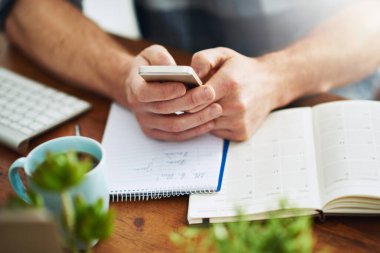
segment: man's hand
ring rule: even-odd
[[[272,71],[267,64],[256,59],[247,57],[227,48],[216,48],[198,52],[193,57],[192,62],[192,66],[201,78],[210,77],[205,85],[212,87],[216,94],[215,101],[223,108],[223,114],[215,120],[215,125],[212,130],[212,133],[220,137],[237,141],[242,141],[248,139],[258,128],[270,111],[281,105],[281,97],[282,91],[276,81]],[[202,107],[197,107],[193,112],[197,109],[202,109]],[[195,115],[199,112],[194,112]]]
[[[163,47],[158,45],[154,45],[147,48],[134,58],[132,62],[128,77],[126,81],[126,85],[127,105],[132,111],[137,112],[172,113],[175,111],[169,111],[173,108],[166,107],[164,112],[157,104],[161,101],[168,101],[183,96],[186,92],[185,84],[173,82],[158,83],[152,82],[148,83],[138,75],[138,70],[141,65],[176,65],[175,61],[168,51]]]
[[[133,61],[126,82],[126,104],[129,109],[133,111],[141,127],[145,134],[153,138],[164,140],[183,140],[192,138],[210,131],[214,126],[213,120],[221,115],[222,112],[220,106],[216,104],[210,104],[215,98],[215,94],[213,89],[207,86],[202,87],[186,91],[185,85],[181,83],[171,82],[156,83],[152,82],[147,83],[138,74],[138,67],[144,65],[176,65],[174,59],[164,47],[157,45],[149,47],[141,52]],[[186,113],[177,116],[174,112],[196,110],[195,108],[205,107],[205,105],[210,105],[196,114]]]

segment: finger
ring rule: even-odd
[[[146,114],[141,116],[136,114],[138,120],[141,125],[148,128],[160,130],[173,133],[179,133],[204,124],[218,117],[222,114],[222,107],[218,104],[214,104],[201,111],[193,114],[189,114],[187,113],[179,115],[168,115],[150,114],[147,116]]]
[[[220,138],[233,141],[238,141],[235,137],[233,132],[230,130],[215,130],[211,131],[211,133],[212,134]]]
[[[192,66],[198,74],[202,77],[207,76],[212,70],[213,74],[209,79],[206,84],[214,88],[215,92],[215,100],[217,101],[222,98],[226,96],[233,90],[235,84],[231,80],[231,73],[230,73],[221,67],[226,61],[237,54],[236,52],[230,49],[226,48],[215,48],[201,51],[195,54],[192,59]],[[220,67],[215,73],[215,68],[219,68]]]
[[[176,82],[168,82],[162,83],[154,82],[150,82],[143,85],[137,85],[134,89],[135,96],[139,102],[150,102],[165,101],[170,100],[181,97],[186,94],[186,88],[182,83]]]
[[[238,141],[243,136],[237,136],[239,135],[237,134],[242,132],[241,127],[242,127],[242,123],[240,122],[239,118],[227,117],[222,116],[215,120],[215,125],[213,129],[212,134],[221,138],[227,139],[229,140]]]
[[[211,133],[216,136],[221,138],[233,141],[239,141],[237,142],[244,141],[245,141],[249,139],[250,135],[246,134],[243,134],[239,132],[230,130],[215,130],[211,131]]]
[[[230,78],[229,74],[221,69],[215,73],[207,82],[206,85],[207,85],[213,88],[215,92],[215,101],[218,101],[222,99],[227,98],[228,95],[235,90],[237,85]]]
[[[248,122],[242,119],[243,118],[238,116],[236,117],[226,117],[222,116],[215,120],[215,126],[212,133],[219,137],[224,138],[235,141],[243,141],[248,139],[256,131],[259,126],[258,122],[252,121]]]
[[[176,63],[174,59],[171,55],[166,48],[160,45],[153,45],[143,50],[140,55],[150,64],[148,65],[176,65]]]
[[[148,105],[149,106],[148,111],[155,113],[165,114],[169,114],[174,113],[178,111],[188,111],[201,106],[204,108],[215,100],[215,92],[213,88],[209,86],[201,86],[187,91],[185,95],[177,99],[173,99],[169,101],[161,102],[155,102]],[[200,110],[192,111],[194,112],[201,111]]]
[[[211,121],[204,124],[188,130],[182,132],[176,133],[172,133],[163,131],[156,129],[148,129],[142,130],[146,133],[145,134],[153,138],[166,141],[182,141],[194,138],[195,137],[205,134],[209,132],[213,129],[214,125],[214,121]]]
[[[230,49],[221,47],[217,47],[219,48],[208,49],[195,53],[192,58],[191,65],[194,70],[198,75],[201,78],[205,77],[211,70],[220,66],[227,60],[231,57],[236,54],[236,52]]]
[[[200,105],[190,110],[185,111],[189,113],[194,113],[199,111],[203,109],[209,105],[207,104],[202,104],[204,105]]]
[[[139,102],[146,102],[165,101],[169,100],[183,96],[186,92],[186,88],[183,83],[175,82],[166,82],[162,83],[156,82],[150,82],[148,83],[139,76],[140,81],[146,85],[135,85],[133,91],[135,96]],[[153,45],[141,51],[140,56],[150,65],[176,65],[175,60],[167,50],[167,49],[162,46],[158,45]],[[137,71],[135,75],[138,75]]]
[[[226,117],[223,115],[216,120],[214,130],[229,130],[236,129],[239,123],[239,119],[234,118],[230,117]]]

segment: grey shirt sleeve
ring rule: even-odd
[[[5,21],[12,8],[12,7],[16,0],[0,0],[0,30],[3,30]],[[82,0],[69,0],[69,2],[79,9],[82,10]]]
[[[0,0],[0,29],[3,30],[4,26],[5,20],[13,5],[14,1],[15,0]]]

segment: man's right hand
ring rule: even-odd
[[[182,96],[187,92],[184,84],[176,82],[171,82],[159,83],[153,82],[147,83],[138,73],[139,67],[145,65],[176,65],[175,61],[168,51],[163,47],[156,44],[145,49],[136,56],[132,62],[128,77],[126,81],[126,91],[127,105],[129,109],[135,112],[148,112],[164,114],[173,113],[169,108],[162,108],[156,106],[157,102],[171,100]]]
[[[214,126],[213,120],[222,113],[218,105],[206,109],[196,114],[186,113],[177,116],[174,112],[183,111],[197,111],[197,108],[203,107],[213,101],[215,97],[215,91],[210,87],[204,86],[186,91],[186,87],[183,83],[175,82],[151,82],[147,83],[138,73],[139,67],[143,65],[176,65],[175,61],[168,51],[163,47],[156,44],[145,49],[132,60],[129,73],[126,80],[126,105],[135,115],[144,133],[150,137],[163,140],[185,140],[209,132]],[[186,95],[186,99],[177,99]],[[217,112],[211,110],[216,106]]]

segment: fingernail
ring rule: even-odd
[[[182,96],[186,93],[186,89],[184,85],[182,84],[178,84],[176,87],[177,94],[180,96]]]
[[[213,117],[217,117],[221,115],[222,111],[221,107],[219,106],[214,105],[211,109],[211,114]]]
[[[211,101],[214,100],[215,96],[215,93],[213,88],[209,86],[205,86],[203,91],[205,95],[205,96],[207,99],[207,101]]]
[[[199,76],[197,77],[203,77],[201,76],[202,72],[200,69],[194,68],[195,73]]]

